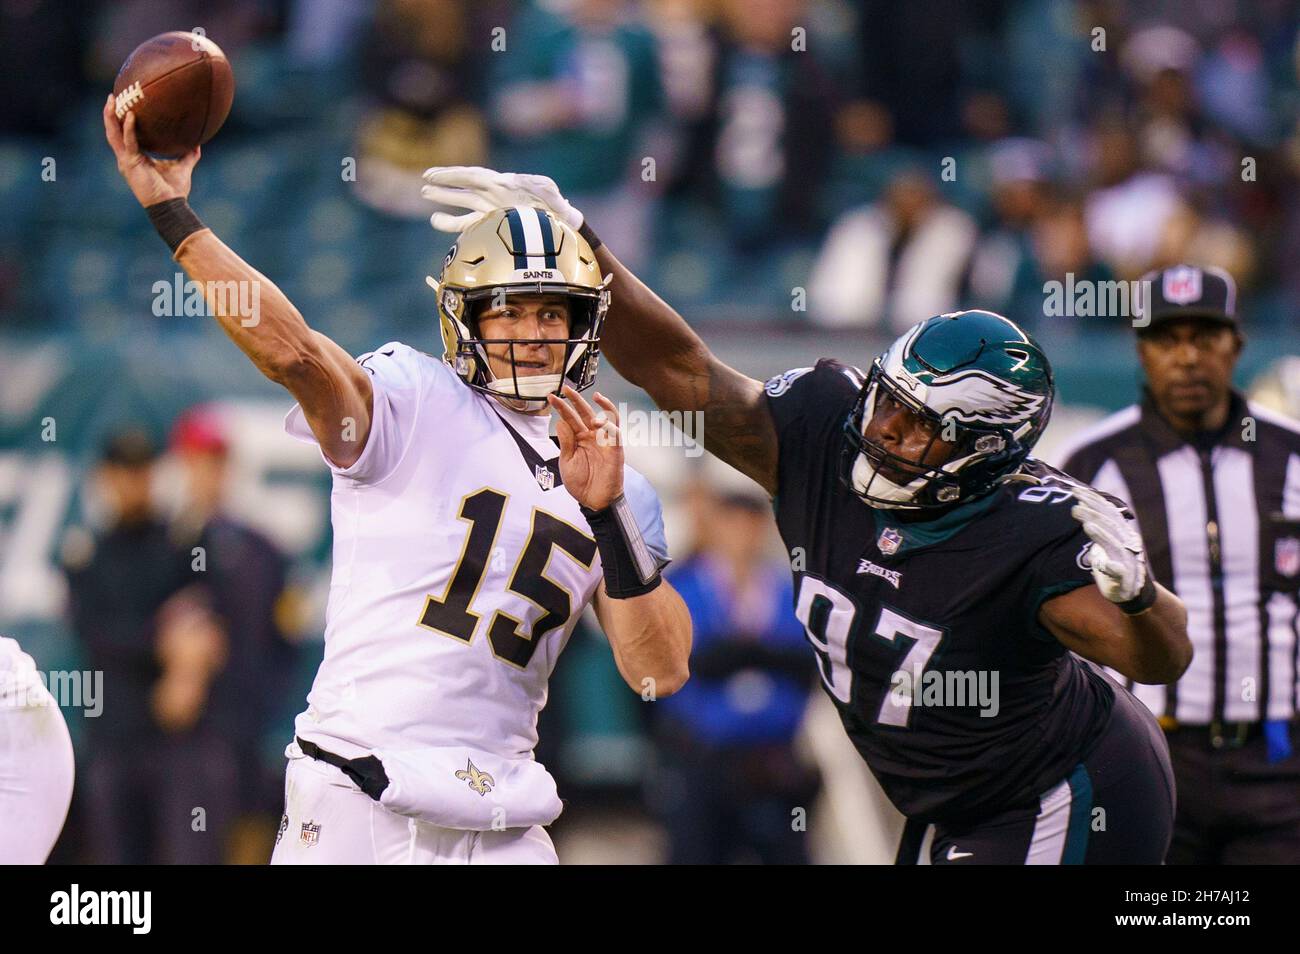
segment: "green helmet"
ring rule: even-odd
[[[985,495],[1024,461],[1047,426],[1055,394],[1049,360],[1032,338],[1009,319],[986,310],[969,310],[930,317],[909,330],[875,360],[846,426],[846,476],[853,490],[875,507],[916,510],[949,506]],[[928,424],[933,436],[918,459],[902,458],[865,434],[882,400],[905,407]],[[954,445],[946,460],[932,465],[918,466],[939,439]]]

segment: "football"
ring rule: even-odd
[[[151,155],[166,158],[175,158],[210,140],[227,118],[233,98],[234,80],[230,64],[222,50],[207,37],[191,32],[173,31],[153,37],[136,48],[122,65],[114,84],[114,107],[119,120],[131,112],[136,113],[136,130],[140,148]]]

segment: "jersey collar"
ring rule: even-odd
[[[898,521],[886,510],[875,510],[876,522],[881,534],[890,529],[902,539],[896,550],[887,556],[897,556],[948,540],[992,507],[998,494],[996,490],[977,499],[958,506],[933,519],[914,521]]]

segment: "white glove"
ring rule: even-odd
[[[1109,500],[1091,488],[1080,486],[1072,489],[1077,502],[1072,508],[1071,515],[1081,523],[1086,534],[1093,542],[1089,549],[1089,562],[1096,585],[1107,600],[1119,604],[1126,603],[1142,594],[1148,578],[1147,562],[1143,542],[1134,522]]]
[[[433,213],[430,220],[433,227],[438,231],[458,233],[476,223],[493,210],[514,206],[543,208],[576,231],[583,226],[584,216],[566,200],[553,180],[541,175],[505,173],[482,167],[453,166],[430,168],[423,173],[425,184],[420,191],[423,197],[441,205],[472,210],[459,215],[441,211]]]

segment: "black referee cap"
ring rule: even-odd
[[[1206,268],[1181,264],[1169,268],[1149,272],[1142,276],[1136,312],[1135,326],[1140,333],[1151,327],[1177,319],[1196,318],[1214,321],[1236,328],[1236,286],[1230,275],[1221,268]]]
[[[101,447],[100,459],[102,463],[131,468],[143,467],[153,462],[158,456],[158,448],[143,429],[133,427],[112,433]]]

